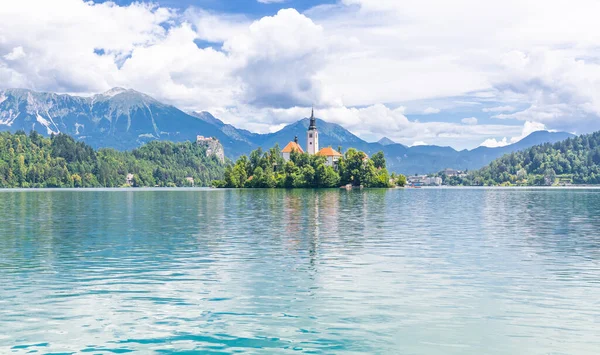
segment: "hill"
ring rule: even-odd
[[[497,185],[506,184],[529,185],[551,185],[559,183],[567,184],[571,183],[578,184],[600,184],[600,131],[596,133],[574,137],[553,144],[547,143],[537,145],[521,151],[513,152],[493,161],[487,166],[477,171],[472,172],[465,180],[455,182],[467,185]]]
[[[128,175],[132,174],[130,184],[134,186],[187,186],[191,184],[188,178],[193,178],[195,186],[208,186],[212,180],[221,178],[224,173],[224,165],[214,154],[208,154],[206,145],[188,142],[180,143],[154,141],[130,152],[120,152],[113,149],[101,149],[97,151],[83,142],[77,142],[71,137],[64,134],[59,134],[50,138],[45,138],[34,131],[28,135],[21,131],[14,134],[6,132],[0,133],[0,188],[25,187],[118,187],[126,184]]]

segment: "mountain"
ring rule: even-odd
[[[230,124],[226,124],[208,112],[204,111],[202,112],[189,112],[189,115],[193,116],[197,118],[218,128],[222,133],[235,141],[239,141],[244,142],[253,147],[256,147],[255,142],[262,134],[253,133],[249,131],[242,129],[237,128]]]
[[[327,122],[320,119],[315,119],[319,134],[319,147],[325,147],[330,146],[337,149],[339,145],[344,149],[352,147],[366,151],[370,143],[364,141],[341,126],[337,124]],[[296,122],[286,126],[279,131],[273,133],[261,135],[255,142],[264,148],[271,147],[277,143],[282,147],[297,136],[301,146],[306,146],[306,134],[310,120],[309,118],[304,118]]]
[[[481,168],[493,160],[512,152],[530,147],[540,143],[553,143],[574,136],[568,133],[541,131],[535,132],[516,143],[502,147],[495,148],[479,147],[475,149],[458,151],[450,147],[444,147],[428,145],[409,147],[396,143],[383,145],[379,143],[368,143],[337,124],[329,123],[317,118],[317,125],[321,147],[330,146],[334,148],[341,146],[344,150],[351,147],[364,151],[370,155],[382,150],[386,157],[388,168],[393,171],[411,175],[432,173],[440,171],[446,168],[452,168],[460,170],[472,170]],[[282,147],[298,135],[300,145],[305,146],[305,137],[309,122],[308,117],[282,128],[279,132],[263,135],[257,135],[254,139],[255,144],[265,149],[273,146],[277,143]]]
[[[384,146],[394,144],[396,144],[396,142],[395,142],[390,139],[386,137],[382,137],[377,143]]]
[[[146,95],[133,90],[114,88],[104,93],[88,97],[81,97],[48,93],[41,93],[23,89],[11,89],[0,91],[0,128],[11,132],[35,130],[45,135],[64,133],[84,141],[94,147],[110,147],[122,150],[132,149],[152,140],[168,140],[177,142],[195,140],[197,135],[201,135],[219,138],[228,154],[241,155],[253,147],[248,142],[236,140],[225,134],[213,124],[189,115],[173,106],[164,104]]]
[[[128,150],[153,140],[168,140],[177,142],[195,140],[197,135],[217,138],[223,146],[227,157],[234,159],[259,147],[267,149],[278,143],[281,148],[297,136],[301,145],[306,145],[306,132],[310,119],[305,118],[290,124],[275,133],[260,134],[237,128],[218,119],[208,112],[184,112],[173,106],[164,104],[146,95],[133,90],[114,88],[104,93],[88,97],[82,97],[49,93],[41,93],[23,89],[11,89],[0,91],[0,129],[14,132],[36,130],[45,135],[59,132],[68,134],[95,147],[110,147],[122,150]],[[471,150],[457,151],[450,147],[428,146],[408,147],[385,138],[375,143],[368,143],[344,128],[340,125],[317,119],[321,147],[331,146],[336,150],[340,145],[344,150],[353,147],[371,155],[382,150],[385,154],[390,171],[412,174],[434,173],[447,168],[470,170],[478,169],[505,154],[546,142],[553,143],[573,136],[563,132],[535,132],[518,142],[504,147],[492,148],[481,147]]]
[[[506,184],[529,185],[552,185],[557,183],[566,184],[600,184],[600,131],[591,134],[573,137],[554,143],[545,143],[514,152],[492,161],[489,165],[468,175],[463,181],[457,179],[456,183],[471,185],[495,185]],[[543,133],[530,138],[529,142],[543,139]]]

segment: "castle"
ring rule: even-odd
[[[316,125],[316,119],[314,115],[314,108],[311,112],[311,116],[306,138],[306,152],[310,155],[317,155],[326,157],[326,166],[336,167],[339,158],[343,155],[330,147],[319,149],[319,134]],[[291,153],[294,151],[298,153],[304,153],[304,151],[298,143],[298,137],[295,137],[294,141],[290,141],[281,152],[285,161],[289,161],[291,157]]]
[[[201,135],[197,135],[196,140],[196,144],[201,145],[206,147],[206,156],[210,156],[212,155],[216,156],[221,163],[225,163],[225,158],[223,146],[222,146],[217,138],[211,137],[205,137]]]

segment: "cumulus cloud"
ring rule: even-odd
[[[75,93],[96,93],[117,86],[131,87],[184,109],[213,111],[226,121],[250,129],[269,131],[305,116],[307,108],[315,104],[324,118],[341,124],[366,138],[384,135],[403,143],[426,141],[432,144],[476,145],[483,140],[507,137],[507,143],[522,135],[522,128],[514,125],[514,121],[536,122],[552,129],[586,132],[600,127],[600,54],[594,34],[600,32],[600,25],[595,15],[600,9],[600,3],[593,0],[577,0],[576,5],[566,2],[542,2],[535,0],[478,1],[474,0],[403,2],[392,0],[343,0],[300,13],[293,9],[286,9],[270,16],[254,19],[243,15],[218,13],[198,8],[175,11],[158,5],[136,2],[124,7],[110,2],[23,0],[7,2],[0,7],[0,88],[23,87],[39,90]],[[417,113],[434,114],[444,109],[456,122],[418,122],[407,118],[405,107],[418,107]],[[458,120],[481,112],[492,113],[498,124],[472,124]],[[565,14],[578,21],[564,21]]]
[[[464,124],[471,125],[476,125],[478,123],[478,119],[475,117],[470,117],[468,118],[464,118],[460,121]]]
[[[441,112],[441,110],[436,108],[431,107],[427,107],[423,112],[425,114],[436,114],[440,112]]]
[[[500,140],[498,140],[494,138],[489,138],[484,141],[479,146],[493,148],[502,147],[511,144],[506,137],[505,137]]]
[[[0,9],[0,53],[12,51],[10,55],[0,60],[0,80],[2,87],[26,87],[43,90],[67,92],[96,92],[104,90],[115,84],[119,69],[116,62],[128,56],[136,47],[151,45],[162,38],[165,34],[164,24],[174,17],[170,10],[146,4],[136,3],[126,7],[117,6],[112,3],[94,4],[77,0],[68,0],[57,2],[34,0],[5,2]],[[95,54],[99,49],[104,55]]]
[[[505,120],[509,119],[541,122],[554,128],[568,130],[584,130],[597,129],[600,112],[600,65],[596,52],[589,52],[580,48],[560,49],[539,48],[527,52],[523,51],[511,51],[504,56],[502,63],[505,76],[497,80],[495,85],[507,91],[521,96],[521,101],[530,104],[527,108],[518,112],[498,114],[492,117]]]
[[[251,24],[246,32],[238,35],[225,42],[224,48],[240,65],[235,72],[244,82],[244,99],[246,103],[261,107],[269,106],[286,108],[301,105],[322,104],[321,83],[316,77],[317,72],[323,68],[330,44],[322,27],[316,24],[310,19],[293,9],[279,10],[278,15],[265,17]]]

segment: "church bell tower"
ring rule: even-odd
[[[314,116],[314,107],[311,112],[310,122],[309,127],[307,133],[307,152],[309,155],[313,155],[319,152],[319,145],[318,132],[316,126],[316,120]]]

